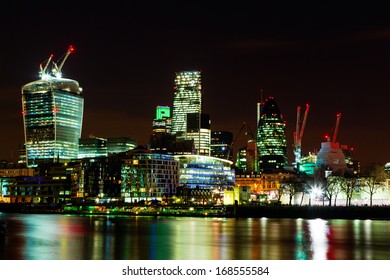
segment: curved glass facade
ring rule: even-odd
[[[270,173],[277,172],[287,164],[287,144],[285,132],[285,123],[278,107],[274,99],[270,97],[267,99],[261,112],[260,120],[258,126],[257,139],[258,159],[260,172],[265,173]]]
[[[195,188],[202,189],[217,189],[221,190],[235,186],[235,171],[231,169],[232,163],[231,161],[213,157],[197,155],[178,155],[174,157],[179,163],[179,179],[180,185],[195,189]]]
[[[84,101],[82,91],[77,81],[66,79],[58,79],[52,78],[47,80],[40,80],[27,84],[22,87],[22,102],[27,165],[31,167],[44,162],[53,162],[55,161],[66,162],[72,159],[76,159],[78,154],[79,139],[81,136]]]

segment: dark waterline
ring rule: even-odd
[[[125,216],[94,216],[0,213],[0,219],[8,221],[7,235],[0,237],[0,259],[7,260],[152,260],[299,260],[321,259],[352,260],[390,259],[390,221],[380,220],[347,220],[246,218],[207,218],[185,217],[147,217]]]

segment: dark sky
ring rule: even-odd
[[[21,86],[38,78],[39,65],[53,53],[55,60],[60,58],[71,44],[76,48],[63,66],[63,77],[77,80],[84,90],[85,98],[83,137],[93,135],[102,137],[117,136],[131,136],[141,144],[147,144],[150,133],[156,105],[172,106],[175,71],[201,70],[203,77],[203,112],[210,114],[213,130],[229,130],[236,135],[245,120],[254,132],[256,128],[256,106],[262,88],[264,99],[273,95],[285,119],[289,158],[292,159],[293,131],[295,126],[297,106],[309,103],[311,107],[302,144],[303,153],[319,149],[326,133],[332,133],[338,111],[342,114],[338,136],[339,143],[355,148],[354,157],[364,164],[390,161],[389,103],[390,99],[390,21],[384,7],[357,6],[354,2],[305,6],[287,6],[280,1],[271,6],[249,4],[262,2],[228,1],[187,2],[161,1],[104,1],[81,3],[69,1],[58,4],[50,2],[41,5],[30,1],[25,3],[2,4],[0,15],[0,82],[1,116],[0,158],[15,159],[18,147],[23,141],[23,128],[21,110]],[[243,133],[237,140],[235,148],[243,144],[248,138]]]

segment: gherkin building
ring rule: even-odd
[[[285,130],[285,123],[275,100],[270,96],[265,102],[260,113],[260,117],[258,125],[257,136],[257,146],[259,171],[262,173],[277,173],[281,171],[287,163],[287,144]]]

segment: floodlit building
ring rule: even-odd
[[[233,163],[230,161],[218,158],[198,155],[178,155],[174,157],[179,163],[180,185],[190,188],[220,190],[234,186],[235,182],[235,171],[231,167]]]
[[[22,86],[22,107],[27,165],[31,167],[36,166],[40,163],[61,162],[66,162],[77,158],[82,127],[84,100],[82,89],[77,81],[61,77],[61,69],[66,58],[74,49],[70,47],[62,63],[58,66],[54,62],[52,71],[49,75],[46,72],[51,57],[43,70],[41,67],[41,79]]]
[[[121,195],[125,202],[133,203],[146,202],[156,200],[160,201],[167,200],[176,193],[176,189],[179,183],[179,165],[172,155],[160,154],[154,154],[149,150],[139,147],[129,152],[127,157],[123,161],[121,169]]]
[[[261,114],[257,132],[257,143],[259,171],[262,173],[276,173],[283,169],[287,162],[287,144],[285,132],[285,124],[283,117],[275,100],[271,97],[269,97],[264,104],[261,111]]]
[[[321,167],[334,173],[338,173],[343,175],[346,172],[347,168],[345,156],[338,142],[328,141],[321,143],[321,148],[318,153],[317,158],[317,167]]]

